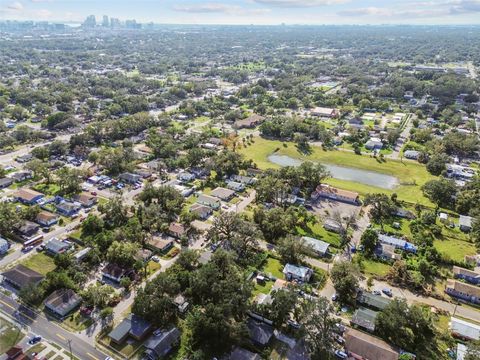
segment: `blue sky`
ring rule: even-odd
[[[202,24],[385,24],[480,24],[480,0],[311,0],[215,0],[209,1],[197,0],[0,0],[0,19],[20,19],[80,22],[89,14],[97,15],[97,21],[104,14],[124,20],[134,18],[141,22]]]

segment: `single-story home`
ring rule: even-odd
[[[449,279],[446,286],[445,292],[449,295],[456,298],[462,299],[462,300],[476,304],[480,304],[480,287],[475,286],[455,280]]]
[[[26,358],[22,348],[22,347],[17,345],[10,348],[10,349],[6,351],[5,355],[7,360],[23,360]]]
[[[366,308],[359,308],[354,313],[350,322],[351,324],[359,327],[371,332],[375,332],[375,321],[378,314],[377,312]]]
[[[383,297],[380,295],[376,295],[369,292],[363,291],[357,298],[357,303],[358,303],[373,309],[377,311],[385,309],[391,301],[389,298]]]
[[[213,211],[211,207],[196,203],[191,206],[189,211],[197,215],[199,219],[204,220],[208,219],[208,217],[212,215]]]
[[[150,323],[136,315],[131,313],[116,326],[108,335],[114,343],[121,344],[130,336],[138,341],[142,341],[148,334],[151,330],[152,326]]]
[[[420,152],[419,151],[411,150],[406,150],[403,155],[404,155],[405,158],[413,160],[418,160],[419,156],[420,156]]]
[[[79,262],[83,261],[83,260],[88,254],[92,249],[91,247],[87,247],[83,249],[74,254],[73,257],[75,260],[75,261]]]
[[[472,228],[472,217],[468,216],[460,215],[459,220],[459,227],[461,231],[466,232],[470,232]]]
[[[56,255],[64,253],[68,251],[71,247],[71,245],[55,238],[52,238],[51,240],[45,243],[45,251],[53,255]]]
[[[245,186],[243,183],[232,181],[227,181],[227,188],[232,190],[236,192],[241,192],[245,190]]]
[[[148,360],[155,360],[163,358],[169,354],[179,343],[181,335],[180,329],[174,327],[169,330],[165,330],[156,335],[152,335],[145,343],[144,346],[146,349],[145,354]]]
[[[340,223],[332,219],[325,219],[323,223],[323,227],[327,230],[336,233],[340,233],[344,230],[343,229]]]
[[[163,239],[159,237],[153,237],[148,240],[147,239],[146,245],[154,251],[159,252],[165,252],[169,250],[174,244],[173,240],[169,239]]]
[[[37,215],[37,216],[35,221],[41,226],[46,227],[50,227],[54,225],[58,222],[59,218],[59,216],[50,212],[46,211],[40,211]]]
[[[127,273],[127,270],[115,264],[111,263],[109,263],[103,268],[102,273],[102,277],[109,280],[119,283],[123,277],[125,277]]]
[[[195,180],[196,176],[190,172],[182,171],[177,175],[177,179],[182,182],[187,183],[191,181]]]
[[[229,177],[231,181],[239,182],[246,185],[253,185],[256,181],[257,180],[253,177],[240,175],[233,175]]]
[[[417,247],[413,244],[407,241],[393,236],[389,236],[384,234],[378,234],[378,239],[380,243],[395,246],[395,248],[407,251],[407,252],[416,253],[417,249]]]
[[[131,173],[123,173],[119,175],[119,178],[120,180],[130,184],[134,184],[142,182],[142,178],[140,175]]]
[[[451,317],[450,326],[451,331],[452,335],[458,338],[465,340],[480,340],[480,325],[460,319],[459,318]]]
[[[252,114],[252,115],[245,119],[238,120],[234,123],[234,127],[238,129],[249,128],[253,128],[259,125],[263,122],[265,118],[263,116],[256,114]]]
[[[35,285],[42,281],[44,277],[40,274],[35,271],[28,268],[23,265],[19,264],[13,268],[4,272],[3,274],[3,280],[15,287],[15,288],[20,289],[26,286],[31,285]]]
[[[22,188],[18,190],[13,195],[16,200],[24,204],[28,205],[32,205],[37,204],[39,200],[41,200],[44,196],[43,194],[31,189]]]
[[[339,111],[338,110],[334,108],[322,107],[315,107],[315,108],[310,111],[312,112],[310,112],[312,116],[324,117],[329,118],[333,118],[339,115]]]
[[[303,236],[302,239],[306,245],[310,247],[318,256],[324,256],[328,254],[328,249],[330,245],[330,244],[320,240],[313,238],[305,236]]]
[[[197,203],[208,206],[215,210],[219,209],[221,205],[221,201],[217,198],[212,196],[202,194],[198,197],[197,202]]]
[[[58,316],[62,318],[64,317],[80,305],[82,298],[78,295],[71,289],[62,289],[54,291],[50,296],[48,296],[44,303],[46,308]]]
[[[183,224],[175,222],[174,222],[170,224],[168,230],[168,234],[173,237],[179,239],[187,233],[186,228]]]
[[[20,163],[25,163],[31,161],[33,159],[33,155],[31,154],[27,154],[19,156],[14,160]]]
[[[87,208],[89,208],[93,206],[97,203],[98,200],[97,197],[91,194],[84,192],[75,197],[75,201],[76,201],[82,205],[82,207]]]
[[[71,217],[75,215],[80,211],[81,207],[79,204],[73,202],[67,201],[62,201],[59,203],[55,204],[56,210],[59,214],[67,217]]]
[[[462,279],[468,282],[469,283],[476,285],[480,284],[480,273],[467,269],[456,266],[453,266],[453,271],[454,277],[458,279]]]
[[[228,201],[234,197],[235,195],[235,191],[221,187],[218,187],[213,190],[212,189],[211,195],[224,201]]]
[[[22,182],[33,178],[33,173],[30,171],[24,170],[26,171],[19,171],[10,175],[11,178],[16,182]]]
[[[11,178],[5,177],[0,179],[0,189],[3,189],[8,187],[13,184],[13,180]]]
[[[381,139],[377,138],[370,138],[365,144],[365,148],[369,150],[381,150],[383,147],[383,143]]]
[[[257,345],[262,347],[267,346],[270,342],[274,334],[274,328],[266,323],[260,322],[253,319],[247,319],[247,325],[249,336],[253,343]]]
[[[307,267],[302,266],[298,266],[291,264],[287,263],[282,271],[285,276],[286,279],[290,281],[295,280],[304,282],[308,282],[312,276],[313,274],[313,270]]]
[[[356,192],[349,191],[336,188],[329,185],[324,184],[320,184],[312,194],[312,199],[316,200],[320,198],[323,198],[331,200],[343,202],[355,205],[359,205],[359,194]]]
[[[350,357],[354,359],[359,359],[398,360],[400,355],[395,349],[384,341],[380,339],[360,331],[353,329],[348,329],[348,330],[345,336],[345,350]]]
[[[395,246],[379,242],[376,247],[375,250],[375,255],[379,258],[388,261],[392,261],[401,260],[402,257],[401,254],[397,254],[395,251]]]
[[[27,220],[26,220],[21,223],[21,225],[15,230],[25,239],[27,239],[32,237],[37,233],[40,228],[41,227],[37,224]]]

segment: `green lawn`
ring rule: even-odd
[[[80,311],[78,310],[66,318],[63,323],[66,327],[73,329],[75,331],[82,331],[86,329],[91,325],[93,324],[93,320],[89,317],[85,317],[81,315]]]
[[[42,183],[34,186],[33,189],[42,193],[46,195],[48,195],[52,196],[57,195],[60,190],[60,187],[56,184],[50,184]]]
[[[304,229],[300,227],[297,227],[297,233],[302,236],[307,236],[312,237],[316,239],[324,241],[330,244],[335,247],[340,247],[340,236],[337,234],[326,230],[321,223],[316,223],[314,224],[309,224],[308,229]]]
[[[265,265],[262,270],[264,273],[269,274],[277,278],[283,279],[284,275],[282,271],[284,266],[280,263],[280,261],[274,258],[270,257],[268,257]]]
[[[23,261],[22,264],[27,267],[43,275],[45,275],[52,271],[56,268],[53,258],[43,253],[36,253]]]
[[[477,253],[476,249],[474,244],[457,238],[447,237],[442,240],[435,240],[433,244],[436,249],[442,254],[449,257],[453,260],[460,261],[464,260],[465,255],[472,255]]]
[[[254,279],[255,283],[254,289],[252,293],[253,297],[257,297],[256,296],[261,293],[265,294],[269,294],[274,284],[274,282],[272,281],[265,281],[263,284],[256,282]]]
[[[267,157],[276,151],[280,155],[285,155],[302,160],[318,161],[327,164],[333,164],[341,166],[356,168],[394,176],[399,179],[400,184],[395,190],[388,190],[372,186],[361,184],[354,182],[335,179],[328,179],[327,183],[349,190],[356,191],[363,195],[367,193],[376,192],[382,192],[388,194],[397,193],[400,200],[404,200],[413,203],[420,203],[426,205],[431,205],[430,201],[424,197],[420,187],[427,181],[436,178],[427,172],[424,166],[418,163],[410,161],[400,161],[387,159],[382,162],[368,155],[357,155],[353,153],[344,151],[325,151],[316,146],[311,146],[312,153],[306,156],[298,152],[294,143],[284,143],[280,141],[272,141],[257,137],[252,145],[238,150],[246,157],[253,160],[261,169],[272,168],[278,168],[279,166],[270,162]]]
[[[1,318],[0,319],[0,354],[4,354],[10,348],[15,345],[22,339],[23,339],[24,335],[21,330],[10,323]]]
[[[383,276],[387,275],[388,271],[389,271],[390,267],[389,265],[384,263],[368,259],[363,259],[362,262],[362,272],[367,275],[375,275],[383,277]]]
[[[121,344],[117,344],[112,341],[109,337],[105,335],[99,341],[100,343],[110,349],[112,349],[117,352],[123,354],[126,358],[130,358],[135,351],[140,347],[142,343],[134,340],[130,337],[125,341]]]

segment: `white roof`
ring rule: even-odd
[[[459,223],[461,226],[470,227],[472,226],[472,217],[468,216],[460,215],[459,222]]]
[[[475,324],[458,318],[453,317],[451,318],[450,327],[452,332],[466,338],[476,340],[480,340],[480,325]]]
[[[327,251],[330,244],[320,240],[313,238],[304,236],[303,238],[302,236],[302,240],[304,240],[306,244],[310,246],[318,253],[325,254]]]

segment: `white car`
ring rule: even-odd
[[[152,256],[152,261],[159,263],[160,262],[160,258],[157,256]]]

